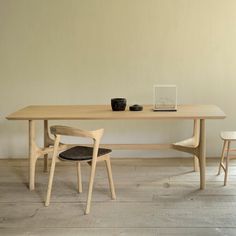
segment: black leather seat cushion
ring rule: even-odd
[[[76,161],[83,160],[91,160],[92,158],[93,153],[93,149],[92,147],[80,146],[75,146],[75,147],[68,149],[67,150],[62,152],[59,154],[59,158],[65,160],[72,160]],[[98,152],[98,156],[101,156],[109,153],[113,150],[103,148],[99,148]]]

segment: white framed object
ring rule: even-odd
[[[153,88],[153,110],[156,111],[177,111],[177,86],[175,85],[170,85],[164,84],[166,85],[154,85]]]

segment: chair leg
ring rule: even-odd
[[[52,161],[51,165],[49,178],[48,185],[47,193],[46,197],[45,206],[49,206],[50,200],[51,195],[52,185],[54,174],[56,162],[55,159],[52,159]]]
[[[229,155],[230,145],[230,141],[228,141],[227,153],[226,158],[226,166],[225,173],[224,182],[224,186],[226,186],[227,182],[228,175],[229,163]]]
[[[199,161],[198,157],[194,155],[193,158],[194,166],[194,170],[195,172],[199,172]]]
[[[224,155],[228,142],[229,141],[225,140],[223,146],[221,157],[219,166],[218,175],[220,175],[222,165],[224,161]]]
[[[80,162],[78,162],[76,163],[77,167],[77,177],[78,191],[80,193],[82,193],[82,181],[81,170],[81,166]]]
[[[109,157],[105,160],[108,176],[109,182],[111,194],[113,200],[117,199],[116,198],[115,190],[114,185],[112,174],[111,166],[110,157]]]
[[[92,164],[90,177],[89,186],[88,192],[87,203],[85,213],[85,214],[89,214],[90,210],[91,201],[92,195],[93,186],[95,174],[96,168],[96,161],[94,160],[93,159]]]

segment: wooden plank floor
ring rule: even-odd
[[[187,158],[176,158],[168,159],[112,159],[112,165],[117,197],[116,201],[110,200],[107,177],[104,164],[100,163],[97,169],[91,209],[91,213],[84,216],[89,172],[89,166],[82,165],[83,183],[83,194],[78,194],[76,190],[76,170],[73,164],[58,163],[56,169],[50,207],[44,207],[44,201],[47,185],[48,173],[42,172],[43,164],[40,159],[37,164],[36,183],[36,191],[29,191],[27,185],[27,160],[0,160],[0,235],[90,235],[114,236],[119,235],[143,236],[172,235],[205,235],[209,236],[226,235],[236,235],[236,161],[231,162],[228,186],[223,187],[223,174],[216,176],[218,168],[218,159],[208,159],[207,164],[207,185],[206,190],[199,190],[199,173],[192,171],[192,160]]]

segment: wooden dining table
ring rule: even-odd
[[[47,171],[47,155],[52,151],[52,147],[54,143],[54,140],[50,138],[49,133],[48,120],[113,120],[111,121],[119,120],[144,120],[148,121],[153,120],[164,120],[168,119],[175,120],[200,120],[200,136],[199,145],[192,150],[198,155],[200,168],[200,189],[204,189],[205,187],[206,152],[206,140],[205,121],[213,119],[223,119],[226,117],[223,111],[215,105],[197,105],[191,104],[189,105],[178,105],[177,111],[153,111],[152,105],[144,105],[143,110],[138,112],[126,110],[124,111],[112,111],[111,106],[109,105],[36,105],[28,106],[13,113],[6,117],[9,120],[23,120],[28,121],[29,127],[29,186],[30,190],[35,190],[35,172],[36,162],[39,157],[44,157],[44,170]],[[115,143],[113,144],[102,144],[101,146],[114,149],[131,150],[157,150],[170,148],[174,148],[174,145],[170,144],[119,144]],[[39,147],[36,141],[35,121],[43,121],[44,125],[44,147]]]

